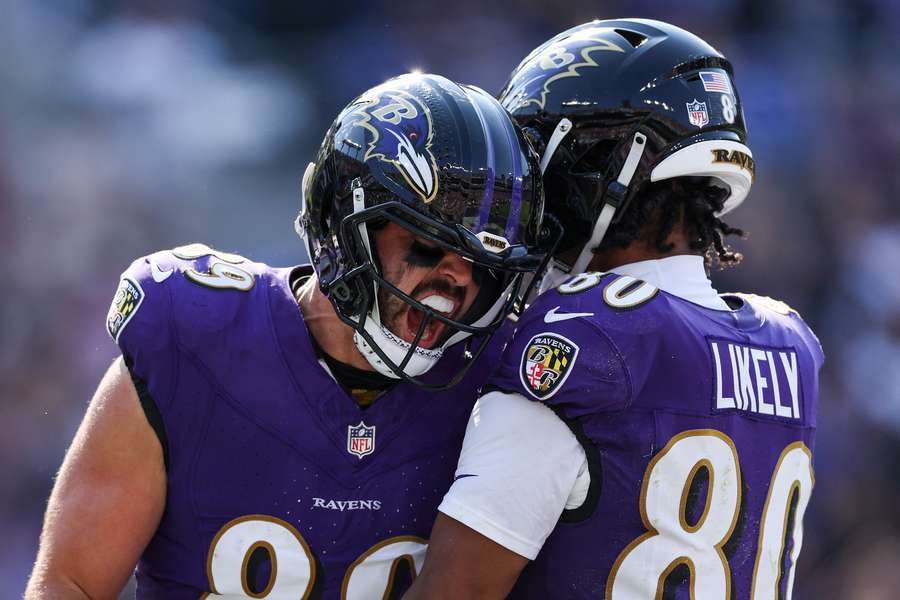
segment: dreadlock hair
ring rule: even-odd
[[[714,215],[722,208],[728,192],[721,187],[713,185],[707,177],[680,177],[650,183],[631,200],[619,220],[612,225],[600,245],[592,250],[595,254],[611,248],[624,248],[641,238],[661,252],[669,252],[675,245],[665,242],[677,224],[682,224],[691,249],[702,252],[708,270],[714,265],[720,268],[738,265],[743,258],[742,254],[733,250],[724,239],[729,235],[745,236],[744,231],[730,226]]]

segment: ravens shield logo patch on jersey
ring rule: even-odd
[[[107,329],[112,338],[117,342],[119,334],[136,312],[144,298],[144,293],[138,283],[128,278],[122,278],[109,310],[107,318]]]
[[[531,395],[540,400],[545,400],[551,397],[561,387],[571,370],[578,355],[579,347],[572,341],[560,335],[548,332],[536,335],[530,340],[523,353],[520,371],[520,377],[523,385]]]

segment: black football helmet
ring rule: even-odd
[[[357,348],[377,371],[389,377],[406,379],[429,388],[446,388],[459,380],[524,293],[525,275],[538,271],[550,256],[542,247],[543,193],[537,155],[497,100],[478,88],[458,85],[437,75],[409,74],[388,81],[362,94],[342,111],[325,136],[315,163],[310,164],[303,179],[301,212],[296,221],[296,231],[304,239],[322,291],[330,300],[340,318],[354,329]],[[471,311],[454,319],[404,293],[384,277],[372,232],[391,221],[472,263],[480,289]],[[379,291],[394,294],[423,315],[415,340],[409,344],[382,323],[379,308]],[[467,366],[448,381],[436,384],[415,379],[433,366],[448,346],[469,339]],[[441,321],[450,335],[436,348],[423,348],[418,344],[430,320]]]
[[[566,232],[558,251],[580,249],[580,256],[571,267],[573,274],[584,270],[611,223],[624,213],[625,206],[650,182],[685,176],[710,178],[710,183],[728,189],[728,195],[717,217],[734,209],[747,197],[756,170],[747,141],[747,128],[729,60],[699,37],[668,23],[643,19],[619,19],[590,22],[567,30],[538,47],[516,68],[498,99],[535,142],[540,154],[549,211],[560,219]]]

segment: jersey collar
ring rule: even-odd
[[[628,275],[647,282],[672,295],[710,309],[730,311],[729,307],[713,287],[706,274],[703,257],[694,255],[676,255],[668,257],[631,263],[615,267],[611,271],[620,275]]]

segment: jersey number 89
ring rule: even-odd
[[[307,543],[292,525],[280,519],[265,515],[249,515],[232,520],[222,527],[212,541],[207,560],[207,576],[209,585],[215,596],[235,600],[251,598],[274,600],[302,600],[311,596],[317,576],[315,559]],[[427,545],[427,540],[413,536],[398,536],[380,542],[366,551],[350,565],[344,577],[341,593],[341,600],[363,600],[376,597],[387,597],[393,589],[394,577],[401,561],[406,561],[414,577],[421,569]],[[266,552],[270,567],[269,577],[263,589],[251,590],[251,564],[256,554]],[[212,597],[206,593],[202,598]]]

